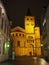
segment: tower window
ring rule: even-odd
[[[17,46],[20,47],[20,41],[18,41]]]
[[[29,18],[26,19],[29,20]]]
[[[32,19],[33,18],[29,19],[32,20]]]

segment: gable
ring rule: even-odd
[[[11,32],[17,32],[15,31],[20,32],[26,32],[24,31],[26,30],[21,27],[18,26],[16,27],[12,29],[11,28]]]

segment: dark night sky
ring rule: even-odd
[[[38,23],[40,27],[41,21],[41,16],[43,16],[46,10],[48,4],[48,0],[2,0],[3,3],[8,17],[9,19],[9,20],[13,21],[13,26],[11,27],[17,26],[18,25],[23,27],[24,23],[24,18],[27,12],[27,9],[30,8],[31,13],[34,17],[35,15],[36,21],[36,23]]]

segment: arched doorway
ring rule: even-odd
[[[31,44],[30,43],[31,47],[31,51],[29,53],[30,56],[34,56],[34,46]]]

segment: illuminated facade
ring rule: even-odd
[[[8,59],[9,55],[8,53],[9,49],[9,39],[10,41],[9,37],[10,29],[9,23],[5,10],[1,1],[0,2],[0,62]]]
[[[28,15],[24,17],[26,18],[24,20],[25,28],[25,29],[22,28],[18,26],[12,29],[11,30],[11,39],[13,43],[13,47],[12,47],[14,52],[16,53],[16,56],[41,56],[41,47],[40,34],[40,27],[35,27],[35,20],[34,16]],[[28,12],[28,14],[29,14],[29,13]]]

